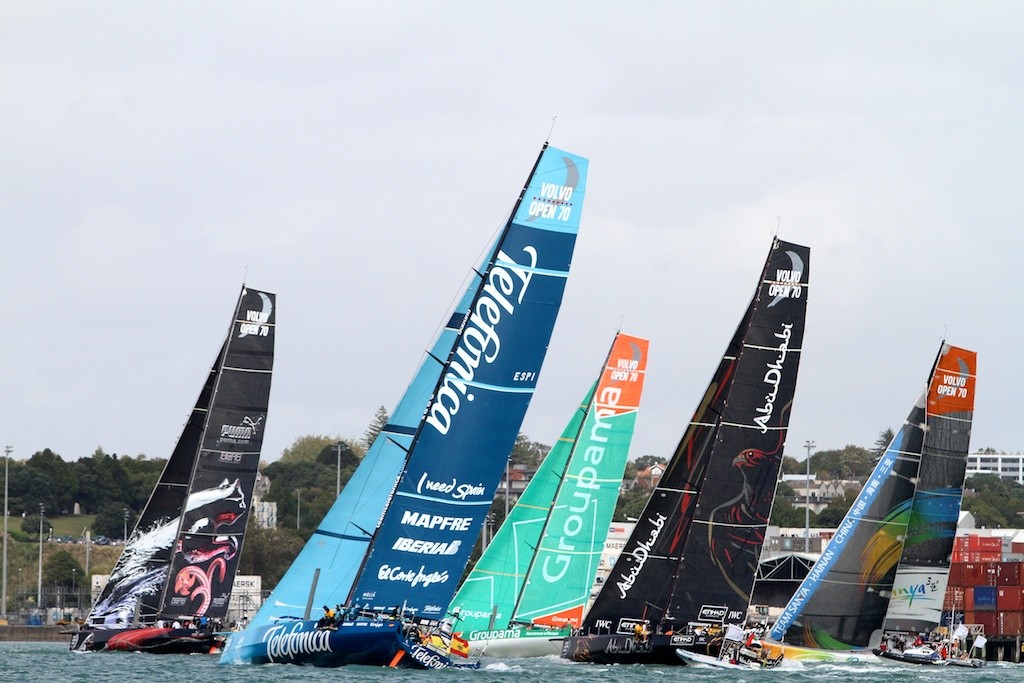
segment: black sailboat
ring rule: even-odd
[[[136,650],[155,652],[209,652],[218,642],[212,624],[225,617],[237,567],[258,467],[269,402],[276,322],[275,294],[242,287],[229,330],[180,437],[122,553],[82,629],[73,633],[70,646],[73,651]]]
[[[754,295],[665,472],[577,634],[564,641],[562,656],[573,660],[613,663],[682,663],[675,651],[680,647],[700,647],[702,643],[690,624],[703,623],[718,629],[744,621],[775,490],[795,388],[803,338],[808,286],[809,248],[774,239]]]

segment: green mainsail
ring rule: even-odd
[[[528,486],[454,598],[449,611],[459,610],[458,630],[473,640],[473,634],[519,625],[578,626],[589,597],[619,492],[642,390],[646,366],[648,340],[617,333],[599,379],[590,389]]]

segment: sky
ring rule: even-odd
[[[1020,274],[1024,188],[1024,5],[1017,2],[458,2],[454,1],[70,2],[3,0],[0,11],[0,439],[19,460],[47,447],[69,460],[104,452],[168,458],[220,346],[242,283],[278,293],[276,358],[262,458],[270,462],[302,435],[361,438],[379,406],[393,409],[481,252],[504,222],[544,141],[591,160],[582,224],[564,300],[523,432],[534,441],[552,444],[598,372],[616,329],[651,339],[649,370],[630,456],[672,454],[757,284],[773,236],[811,247],[807,326],[786,454],[802,460],[809,440],[817,450],[872,445],[882,430],[898,427],[921,391],[942,339],[980,353],[972,448],[1023,451]]]

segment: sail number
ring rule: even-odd
[[[513,374],[513,381],[520,382],[529,382],[536,381],[537,377],[537,371],[518,371]]]

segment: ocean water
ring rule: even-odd
[[[787,663],[786,668],[762,671],[729,671],[703,668],[635,665],[613,666],[573,663],[555,658],[497,660],[484,657],[481,670],[450,670],[430,671],[359,667],[320,669],[290,665],[244,666],[219,666],[219,657],[206,655],[155,655],[132,653],[70,653],[65,643],[0,643],[0,682],[24,683],[175,682],[262,682],[407,683],[412,681],[488,683],[674,683],[681,681],[700,683],[838,683],[876,682],[891,683],[940,683],[964,680],[989,683],[1015,683],[1024,680],[1024,665],[990,663],[983,670],[900,665],[892,663],[866,664]]]

